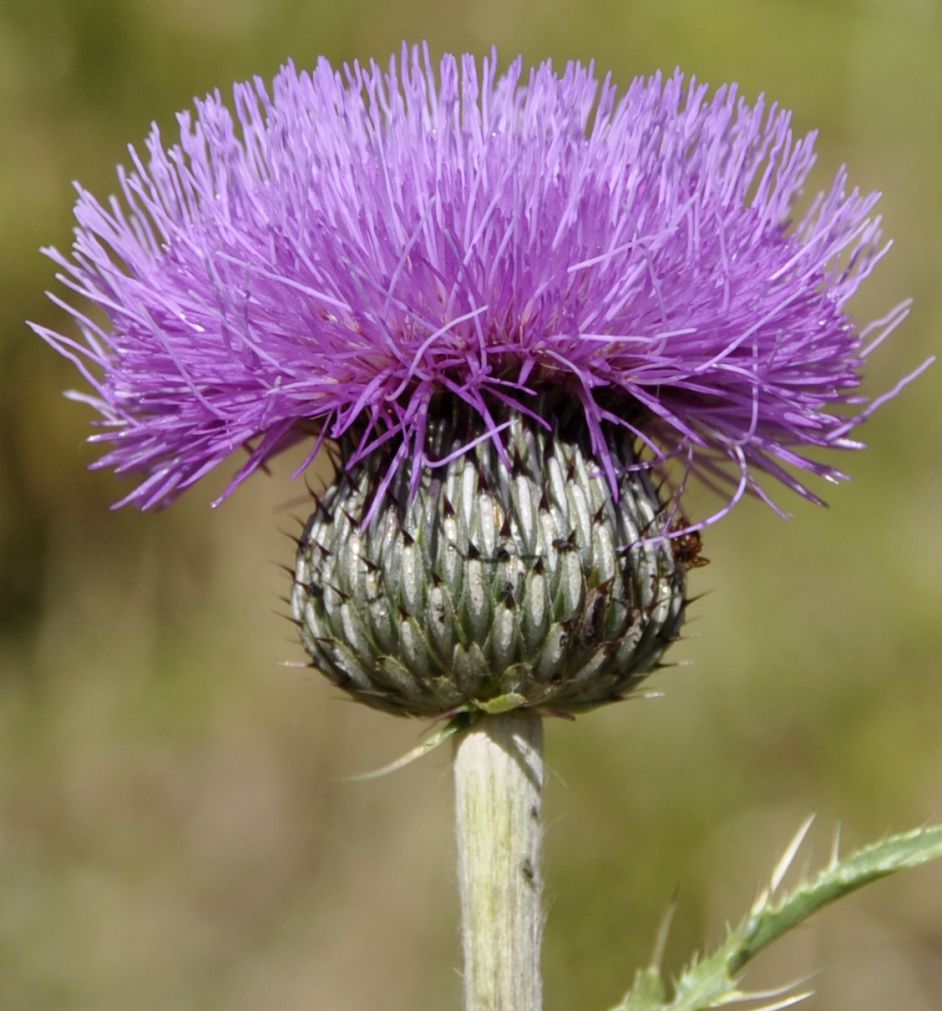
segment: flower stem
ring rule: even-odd
[[[519,709],[506,714],[482,716],[457,741],[454,760],[458,870],[461,905],[461,930],[464,964],[465,1011],[540,1011],[542,1004],[540,952],[543,921],[540,858],[542,838],[541,797],[543,774],[541,717]]]

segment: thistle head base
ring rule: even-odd
[[[505,457],[489,437],[443,466],[423,469],[414,494],[405,467],[396,473],[384,493],[379,489],[393,456],[374,452],[360,465],[341,471],[306,524],[299,546],[292,606],[307,653],[329,679],[368,705],[399,714],[436,717],[462,710],[489,710],[509,697],[516,705],[555,711],[580,711],[624,697],[657,665],[665,649],[676,637],[684,615],[686,566],[669,537],[672,518],[646,468],[631,468],[631,448],[613,441],[609,448],[618,463],[617,496],[592,454],[588,435],[581,426],[567,425],[564,410],[549,428],[515,411],[502,435]],[[430,420],[426,437],[430,456],[444,457],[467,441],[469,418],[455,413]]]

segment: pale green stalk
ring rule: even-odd
[[[454,761],[458,871],[461,905],[461,931],[464,965],[465,1011],[540,1011],[542,1004],[540,954],[543,920],[540,858],[542,841],[541,796],[543,777],[541,717],[521,710],[479,718],[457,741]]]

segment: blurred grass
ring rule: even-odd
[[[715,84],[731,79],[793,107],[797,129],[821,128],[819,181],[846,161],[861,188],[883,188],[887,231],[898,242],[857,306],[863,320],[914,294],[913,316],[871,365],[870,390],[885,388],[935,349],[942,319],[940,157],[942,7],[934,0],[725,0],[652,3],[492,0],[461,8],[418,1],[335,4],[272,0],[7,0],[0,10],[0,274],[6,294],[0,305],[0,994],[2,1011],[153,1011],[458,1008],[448,757],[440,753],[385,781],[349,785],[336,777],[378,766],[414,744],[420,726],[362,711],[280,660],[301,658],[277,598],[286,588],[276,563],[290,560],[288,503],[299,494],[284,464],[211,513],[207,486],[159,516],[107,511],[123,487],[108,475],[88,475],[87,414],[58,395],[75,381],[68,367],[26,332],[23,319],[68,326],[42,294],[53,274],[37,247],[69,244],[73,177],[100,194],[114,189],[114,166],[155,117],[166,126],[193,95],[295,59],[384,56],[402,39],[428,37],[436,50],[499,47],[504,56],[594,58],[619,78],[677,65]],[[849,845],[942,816],[940,447],[942,438],[937,367],[868,425],[869,452],[845,461],[857,480],[830,493],[831,510],[798,507],[789,525],[752,503],[709,532],[694,590],[708,590],[676,658],[696,662],[658,677],[664,700],[630,703],[550,728],[548,1010],[602,1008],[614,1002],[649,949],[661,911],[680,888],[669,958],[676,963],[738,916],[804,814],[817,810],[820,855],[839,821]],[[942,875],[930,868],[850,900],[759,964],[754,982],[780,983],[823,966],[810,1008],[931,1010],[942,1000]]]

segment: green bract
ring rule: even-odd
[[[371,706],[400,713],[434,717],[462,710],[525,706],[572,712],[620,699],[654,668],[680,626],[684,610],[685,569],[675,542],[667,539],[672,520],[646,469],[630,469],[631,447],[613,440],[608,450],[620,459],[617,501],[593,457],[583,423],[570,424],[564,410],[551,431],[515,411],[502,435],[510,466],[501,461],[493,439],[487,438],[442,466],[424,469],[414,495],[405,469],[398,470],[367,526],[363,524],[390,461],[375,451],[357,468],[340,473],[308,522],[300,540],[292,604],[305,646],[315,665],[335,683]],[[429,420],[427,453],[442,460],[477,436],[469,412]]]

